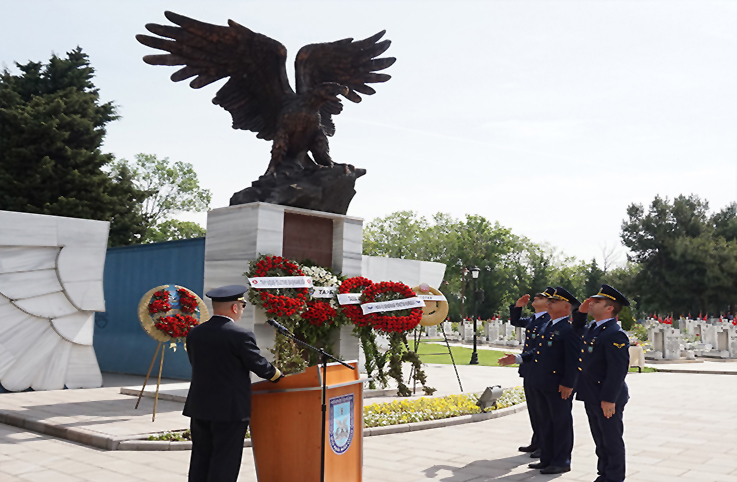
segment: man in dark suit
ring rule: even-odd
[[[211,290],[206,294],[212,301],[214,315],[207,321],[191,329],[186,339],[186,349],[192,368],[192,379],[183,414],[191,418],[192,449],[188,481],[193,482],[235,482],[239,473],[242,456],[243,444],[250,418],[251,402],[251,387],[250,372],[276,383],[281,377],[281,372],[261,355],[252,332],[234,323],[241,318],[246,303],[242,297],[248,287],[241,285],[231,285]]]
[[[572,396],[580,370],[580,355],[581,339],[579,334],[574,330],[570,321],[571,310],[580,304],[576,298],[562,287],[556,287],[554,292],[547,301],[548,313],[551,319],[541,328],[536,347],[519,355],[507,355],[499,360],[499,364],[506,365],[523,362],[533,364],[530,373],[526,380],[533,392],[533,404],[527,408],[535,410],[540,429],[541,451],[540,461],[529,465],[530,468],[541,469],[542,474],[556,474],[570,471],[571,455],[573,446],[572,403]]]
[[[595,482],[622,482],[625,478],[625,448],[623,438],[623,410],[629,398],[628,389],[625,380],[629,367],[629,338],[616,321],[616,317],[623,307],[630,304],[627,298],[611,286],[604,284],[597,294],[584,301],[579,310],[579,317],[593,316],[594,320],[583,332],[582,371],[579,381],[576,398],[584,403],[596,449],[598,477]]]
[[[540,329],[550,318],[547,312],[547,298],[554,293],[554,288],[548,286],[544,291],[535,295],[532,302],[532,306],[535,311],[534,316],[523,318],[521,316],[522,308],[528,304],[530,297],[529,293],[523,296],[514,304],[510,306],[510,324],[516,327],[525,327],[525,340],[522,352],[532,350]],[[535,416],[537,412],[527,409],[533,434],[529,445],[519,447],[518,451],[531,453],[531,457],[540,458],[540,445],[538,421]],[[521,363],[519,367],[519,374],[523,379],[525,395],[528,406],[534,403],[532,399],[534,395],[526,380],[531,368],[530,364]]]

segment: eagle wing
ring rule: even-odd
[[[363,99],[358,94],[373,95],[375,91],[368,83],[386,82],[392,76],[377,72],[389,67],[397,60],[392,57],[376,58],[388,49],[391,43],[389,40],[379,41],[386,32],[382,31],[372,36],[358,41],[348,38],[329,43],[312,44],[304,46],[299,50],[295,62],[297,94],[301,94],[322,83],[333,82],[346,86],[349,90],[346,98],[357,104]],[[336,100],[325,103],[320,110],[323,125],[327,135],[333,135],[335,130],[331,116],[339,114],[343,108],[340,102]]]
[[[230,20],[227,27],[209,24],[167,11],[164,16],[178,26],[166,26],[155,24],[147,24],[146,29],[160,37],[137,35],[137,40],[144,45],[168,52],[167,54],[145,56],[143,60],[150,65],[180,65],[185,66],[171,76],[171,80],[177,82],[194,77],[189,86],[198,89],[223,78],[230,77],[228,81],[216,94],[213,103],[221,106],[231,114],[233,119],[233,128],[254,131],[260,139],[273,140],[277,127],[278,115],[286,100],[295,95],[289,84],[286,73],[286,48],[279,42]]]

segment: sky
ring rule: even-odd
[[[194,91],[186,82],[172,83],[169,78],[176,68],[146,65],[140,58],[156,52],[134,40],[147,23],[169,24],[162,13],[167,10],[223,26],[230,19],[279,41],[288,49],[287,71],[293,86],[293,58],[303,45],[347,38],[365,38],[385,28],[392,45],[384,55],[398,58],[386,72],[393,76],[357,105],[345,100],[330,147],[333,160],[367,169],[347,214],[370,220],[400,210],[412,210],[428,218],[440,211],[458,218],[476,213],[536,242],[549,244],[568,256],[602,261],[602,252],[614,250],[620,264],[626,257],[618,235],[631,203],[649,205],[653,198],[693,194],[707,200],[714,211],[737,200],[737,1],[680,0],[575,0],[439,1],[417,0],[367,1],[181,1],[3,0],[0,4],[0,65],[17,73],[13,62],[44,61],[80,46],[90,57],[103,102],[114,101],[122,118],[109,124],[103,150],[128,161],[141,152],[193,164],[202,186],[213,191],[212,209],[227,206],[231,195],[251,185],[268,167],[271,144],[250,132],[232,130],[230,114],[210,102],[225,80]],[[205,213],[177,216],[206,225]]]

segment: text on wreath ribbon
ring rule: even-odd
[[[312,278],[307,276],[283,276],[281,277],[256,277],[248,278],[249,282],[251,288],[258,289],[292,288],[312,288]]]
[[[425,306],[424,301],[417,297],[412,297],[399,300],[394,300],[382,302],[365,303],[360,306],[364,315],[375,312],[381,312],[402,310],[406,309],[421,308]]]

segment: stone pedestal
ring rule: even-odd
[[[308,210],[265,203],[251,203],[212,210],[208,214],[206,243],[205,247],[204,292],[219,286],[234,284],[248,284],[244,274],[248,271],[250,262],[262,254],[285,256],[298,262],[310,259],[348,277],[361,275],[362,251],[362,219],[343,215]],[[253,331],[263,352],[273,346],[274,334],[273,329],[265,323],[266,319],[264,311],[248,305],[239,324]],[[337,354],[347,360],[359,359],[359,342],[351,334],[352,326],[344,326],[337,341]]]

